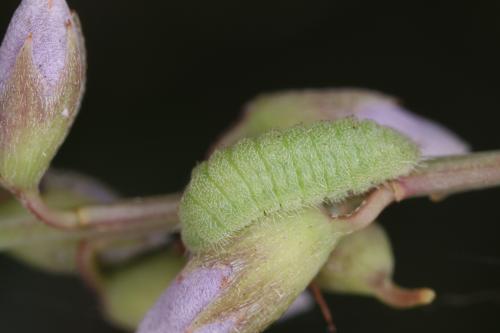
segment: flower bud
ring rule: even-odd
[[[402,308],[429,304],[433,300],[435,295],[431,289],[404,289],[399,287],[392,282],[392,277],[394,269],[394,261],[390,242],[385,232],[381,226],[374,223],[364,229],[350,235],[341,240],[320,272],[317,278],[318,285],[324,290],[333,292],[372,296],[376,297],[390,306]]]
[[[14,15],[0,48],[0,182],[12,191],[24,191],[36,188],[40,180],[67,134],[78,112],[84,88],[86,66],[84,44],[77,17],[71,13],[64,0],[23,0]]]
[[[230,145],[244,137],[252,137],[274,128],[287,128],[301,123],[305,124],[321,120],[335,120],[351,116],[361,119],[370,119],[382,125],[396,129],[410,138],[419,145],[423,156],[435,156],[465,153],[469,146],[452,132],[438,124],[415,114],[405,109],[398,104],[395,99],[380,93],[361,89],[326,89],[324,90],[314,90],[292,91],[268,94],[257,97],[246,106],[244,114],[241,120],[216,143],[215,147],[219,148]]]
[[[139,258],[128,263],[122,267],[114,268],[111,273],[106,273],[103,279],[103,285],[100,292],[105,315],[108,321],[118,327],[131,331],[137,329],[143,317],[186,264],[186,259],[173,251],[169,251]],[[305,312],[313,307],[313,301],[310,295],[303,292],[293,303],[281,319],[286,320]]]
[[[117,326],[130,331],[135,330],[146,313],[154,304],[157,299],[181,270],[185,263],[185,259],[177,254],[170,252],[163,252],[152,256],[138,259],[129,263],[124,267],[116,269],[111,273],[105,275],[101,293],[101,297],[104,308],[105,315],[110,322]]]
[[[240,231],[231,242],[222,247],[197,254],[171,285],[144,319],[138,331],[139,333],[182,332],[204,333],[213,332],[259,332],[281,316],[290,305],[308,285],[324,264],[339,238],[345,234],[345,225],[331,221],[330,217],[321,209],[311,208],[297,212],[290,216],[269,217],[253,224]]]

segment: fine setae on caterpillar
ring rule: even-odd
[[[196,252],[223,244],[239,231],[254,222],[270,216],[281,216],[304,208],[317,206],[325,202],[338,202],[352,195],[363,193],[389,179],[393,179],[409,173],[419,160],[419,148],[406,137],[395,130],[378,125],[371,121],[358,121],[350,117],[337,121],[324,121],[306,125],[301,125],[283,130],[274,130],[252,139],[243,139],[233,146],[217,151],[207,160],[196,167],[181,202],[179,214],[183,225],[183,240],[191,251]]]

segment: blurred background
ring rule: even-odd
[[[480,5],[438,2],[402,1],[397,4],[381,1],[339,0],[319,1],[197,1],[70,0],[70,4],[80,15],[87,41],[89,65],[87,94],[75,126],[55,161],[55,166],[79,170],[102,179],[126,195],[144,195],[178,191],[188,182],[191,168],[202,159],[208,146],[237,119],[243,104],[261,92],[298,88],[337,87],[364,87],[382,91],[398,97],[412,111],[441,122],[462,136],[477,150],[500,149],[498,125],[500,104],[499,84],[500,22],[498,15],[500,3],[493,1]],[[389,208],[381,218],[392,239],[397,261],[395,280],[406,286],[428,286],[436,289],[439,296],[433,305],[421,309],[405,311],[392,310],[372,299],[342,296],[327,296],[339,332],[499,332],[500,294],[500,211],[498,205],[500,189],[458,195],[436,205],[424,199],[409,201]],[[0,326],[4,332],[83,332],[104,333],[119,332],[101,319],[94,296],[76,279],[45,275],[0,255]],[[268,332],[326,332],[326,327],[318,309],[272,328]],[[0,5],[0,30],[2,35],[19,0],[1,0]]]

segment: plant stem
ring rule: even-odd
[[[379,187],[368,194],[362,204],[351,213],[334,219],[336,221],[347,222],[346,227],[355,230],[361,229],[372,223],[387,206],[393,202],[415,197],[428,196],[445,196],[455,193],[492,187],[500,185],[500,151],[489,152],[438,158],[426,161],[418,170],[407,176],[390,182]]]
[[[316,302],[320,308],[321,311],[325,321],[326,321],[327,327],[329,333],[333,333],[337,332],[336,328],[334,324],[333,319],[330,308],[329,307],[319,287],[315,282],[311,282],[309,286],[309,288],[314,297]]]
[[[345,231],[349,230],[351,232],[365,228],[376,219],[383,210],[396,199],[395,194],[392,187],[384,185],[367,194],[366,198],[353,212],[343,216],[336,217],[332,217],[332,221],[345,223]]]
[[[173,230],[178,227],[177,209],[180,198],[180,194],[174,194],[162,196],[139,199],[129,199],[106,205],[101,205],[85,206],[70,210],[58,210],[47,206],[38,192],[21,192],[18,197],[25,207],[35,215],[40,220],[48,225],[58,228],[68,230],[83,230],[87,229],[96,230],[100,232],[124,232],[128,230],[133,230],[134,232],[159,228],[168,228]]]
[[[438,158],[426,161],[417,171],[404,178],[391,182],[397,201],[413,197],[427,196],[432,195],[447,195],[461,192],[488,188],[500,185],[500,151],[493,151],[472,154]]]
[[[408,198],[435,195],[446,195],[461,192],[486,188],[500,185],[500,150],[491,152],[477,153],[465,155],[437,158],[425,161],[416,171],[405,177],[389,182],[388,186],[382,186],[367,197],[366,203],[350,216],[340,219],[347,222],[358,224],[362,227],[377,216],[382,210],[394,200],[400,201]],[[25,207],[42,221],[51,226],[68,230],[95,230],[99,232],[109,232],[151,230],[157,228],[169,228],[173,230],[178,228],[178,222],[177,209],[180,198],[180,194],[125,200],[108,205],[85,206],[72,210],[56,210],[47,206],[38,192],[21,192],[18,197]]]
[[[104,287],[104,283],[101,274],[100,274],[96,256],[96,245],[91,242],[87,241],[82,241],[79,245],[76,258],[77,265],[80,276],[88,288],[92,290],[97,293],[101,293]]]

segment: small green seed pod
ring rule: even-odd
[[[307,207],[314,207],[326,202],[337,202],[351,195],[365,192],[389,179],[394,179],[411,171],[419,159],[419,150],[409,139],[395,131],[376,124],[371,121],[363,121],[347,118],[334,122],[320,122],[267,133],[252,139],[244,139],[232,147],[215,152],[208,161],[201,163],[193,172],[192,178],[182,198],[179,214],[183,226],[182,237],[189,249],[194,252],[224,244],[239,230],[267,216],[279,216]]]
[[[391,306],[399,308],[405,308],[429,304],[434,298],[435,293],[431,290],[426,288],[418,289],[405,289],[395,285],[392,279],[394,268],[394,260],[390,241],[384,230],[380,225],[374,223],[366,228],[350,235],[341,240],[318,275],[317,280],[320,287],[324,290],[333,292],[372,296]]]

